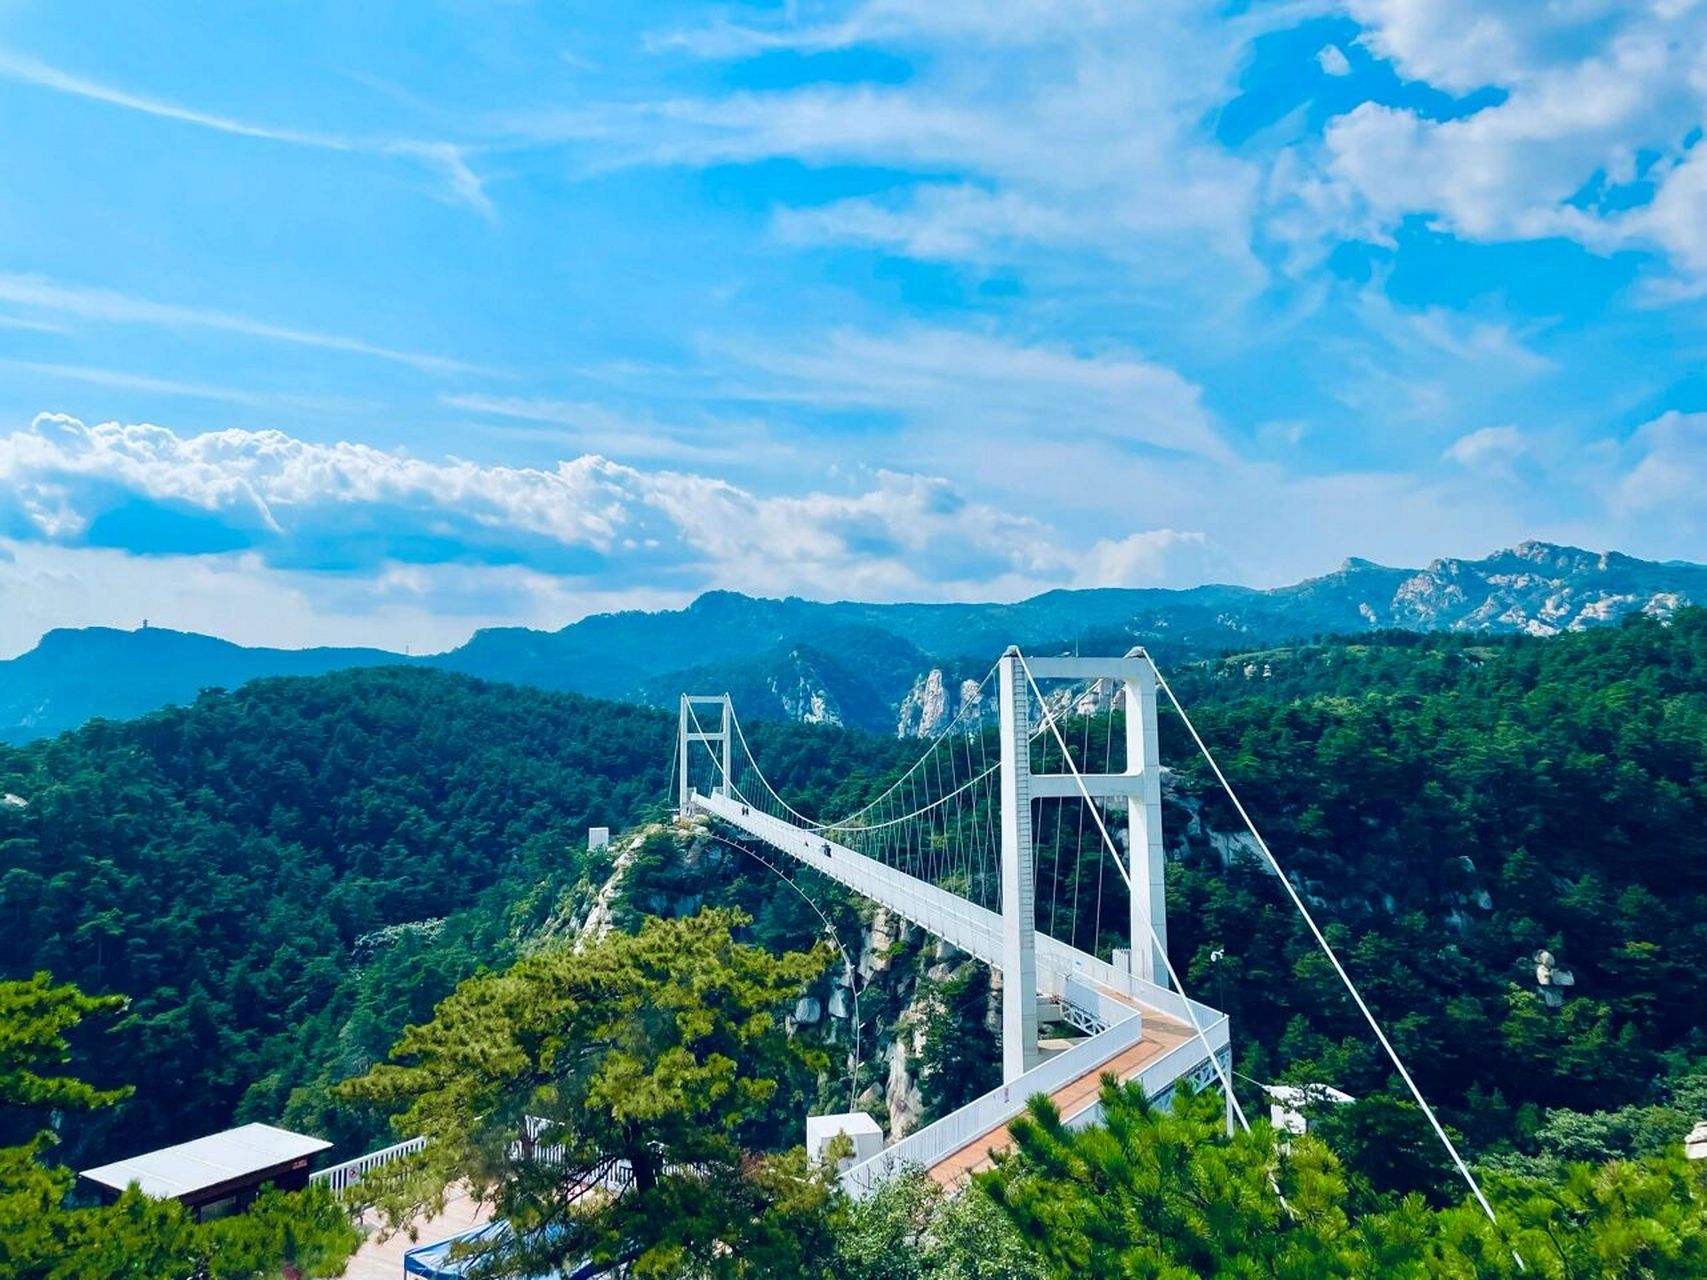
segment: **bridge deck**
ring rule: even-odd
[[[1195,1034],[1184,1024],[1153,1013],[1145,1020],[1143,1035],[1138,1042],[1106,1062],[1088,1070],[1047,1095],[1065,1121],[1072,1122],[1097,1102],[1103,1075],[1112,1074],[1123,1083],[1138,1077],[1146,1066],[1170,1050],[1193,1039]],[[1007,1123],[993,1131],[980,1136],[944,1156],[925,1171],[943,1186],[954,1187],[976,1173],[993,1167],[993,1155],[1008,1151],[1014,1143]]]
[[[1037,992],[1079,1012],[1095,1034],[1005,1085],[905,1137],[842,1173],[842,1184],[855,1194],[863,1194],[906,1164],[922,1166],[941,1182],[956,1182],[989,1165],[990,1153],[1012,1145],[1008,1127],[1034,1092],[1052,1097],[1066,1122],[1094,1120],[1101,1077],[1109,1072],[1124,1080],[1140,1080],[1148,1096],[1162,1099],[1182,1078],[1204,1084],[1226,1058],[1228,1023],[1224,1014],[1078,950],[1046,934],[1037,933]],[[889,909],[998,970],[1003,962],[1001,915],[868,857],[821,832],[807,830],[751,807],[735,795],[689,793],[692,810],[737,828]]]
[[[809,831],[754,808],[732,796],[694,793],[691,800],[697,811],[731,825],[873,901],[880,903],[932,934],[999,970],[1003,961],[1001,915],[955,894],[870,858],[820,832]],[[1039,993],[1081,1009],[1095,1026],[1104,1026],[1141,1011],[1145,1002],[1094,976],[1109,967],[1043,933],[1036,936]]]
[[[446,1239],[485,1225],[492,1220],[493,1208],[492,1202],[475,1200],[461,1184],[447,1189],[444,1212],[414,1221],[407,1229],[393,1233],[383,1240],[379,1239],[380,1222],[371,1212],[362,1216],[361,1229],[368,1234],[343,1273],[344,1280],[400,1280],[404,1275],[404,1256],[409,1250]]]

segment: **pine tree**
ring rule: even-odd
[[[423,1152],[363,1185],[398,1228],[443,1199],[447,1186],[461,1182],[476,1196],[491,1198],[512,1232],[482,1246],[481,1275],[529,1275],[572,1264],[642,1276],[811,1276],[828,1260],[829,1180],[800,1160],[767,1160],[750,1157],[751,1137],[770,1122],[768,1105],[788,1073],[823,1070],[825,1054],[786,1034],[781,1012],[830,964],[829,947],[777,957],[732,937],[748,918],[735,911],[706,911],[687,919],[646,921],[635,935],[615,933],[578,951],[563,949],[534,954],[504,972],[471,978],[440,1005],[431,1023],[406,1031],[388,1062],[340,1088],[344,1096],[398,1111],[397,1131],[426,1136]],[[601,1189],[612,1177],[632,1182],[615,1195]]]

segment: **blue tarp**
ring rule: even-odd
[[[453,1236],[441,1241],[409,1250],[404,1257],[404,1277],[419,1277],[423,1280],[464,1280],[472,1266],[479,1260],[479,1254],[464,1252],[458,1257],[451,1256],[456,1246],[463,1246],[499,1243],[510,1235],[509,1223],[500,1221]],[[578,1267],[573,1273],[554,1272],[534,1277],[533,1280],[563,1280],[566,1274],[571,1280],[585,1273]]]
[[[410,1250],[404,1256],[404,1273],[406,1277],[422,1277],[426,1280],[460,1280],[467,1274],[466,1269],[479,1255],[465,1255],[454,1259],[450,1256],[455,1246],[499,1241],[509,1235],[509,1225],[505,1222],[494,1222],[435,1243]]]

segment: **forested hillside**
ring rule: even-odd
[[[129,1018],[87,1056],[98,1082],[133,1081],[138,1093],[76,1147],[132,1150],[221,1126],[238,1112],[274,1120],[292,1106],[293,1088],[359,1069],[466,973],[502,958],[514,915],[551,908],[536,898],[571,886],[582,872],[587,824],[624,825],[663,795],[672,726],[661,714],[424,671],[384,669],[297,680],[268,680],[126,724],[100,723],[27,749],[0,749],[0,875],[0,971],[15,976],[43,968],[88,990],[131,996]]]
[[[1547,1106],[1587,1111],[1661,1102],[1707,1055],[1699,1001],[1707,955],[1707,611],[1691,610],[1668,625],[1634,619],[1618,628],[1545,640],[1386,636],[1371,644],[1331,644],[1237,658],[1181,676],[1178,689],[1273,846],[1347,951],[1350,968],[1431,1091],[1477,1146],[1533,1138]],[[1361,1096],[1380,1087],[1388,1073],[1338,986],[1280,903],[1276,885],[1246,858],[1227,868],[1200,832],[1169,881],[1173,944],[1195,981],[1234,1012],[1250,1075],[1328,1079]],[[1191,761],[1177,723],[1164,721],[1164,752],[1183,766],[1179,798],[1211,795],[1205,770]],[[1576,981],[1550,1009],[1537,982],[1535,953],[1545,948]],[[1228,808],[1210,799],[1198,816],[1212,828],[1237,829]]]

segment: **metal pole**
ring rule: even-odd
[[[1031,819],[1029,701],[1027,679],[1017,648],[1010,647],[1000,660],[1001,789],[1002,803],[1001,846],[1003,966],[1002,1050],[1004,1082],[1011,1082],[1039,1063],[1034,860]]]

